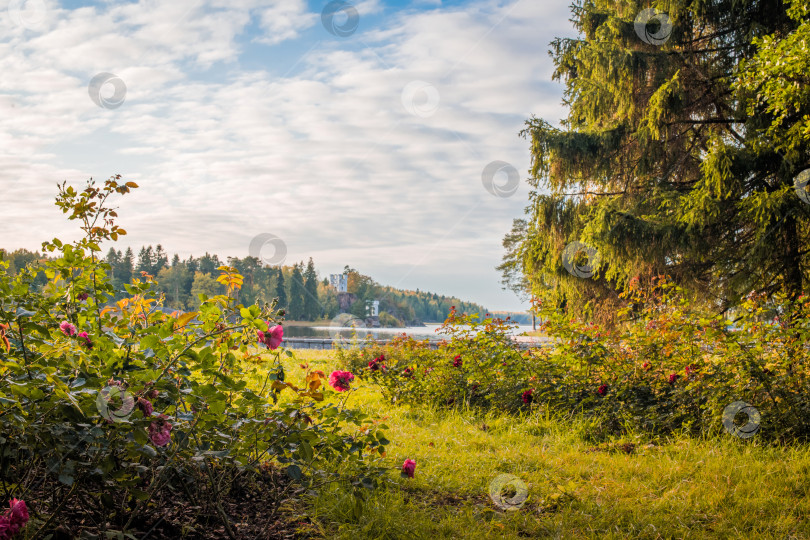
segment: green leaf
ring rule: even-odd
[[[154,335],[148,335],[141,340],[139,347],[142,351],[153,348],[161,341],[158,337]]]
[[[300,441],[299,449],[303,455],[304,459],[308,462],[312,461],[314,455],[313,450],[310,444],[305,440]]]
[[[106,508],[110,509],[115,508],[115,502],[113,498],[109,493],[105,492],[103,493],[102,493],[100,498],[101,498],[102,503]]]
[[[74,483],[74,478],[71,474],[67,473],[63,473],[58,476],[58,480],[64,484],[70,486]]]
[[[134,488],[130,490],[130,492],[136,499],[143,501],[143,500],[147,500],[149,497],[149,492],[148,494],[147,492]]]
[[[294,464],[287,467],[285,471],[288,476],[292,479],[296,481],[300,481],[302,477],[302,473],[301,468]]]

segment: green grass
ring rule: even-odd
[[[729,436],[717,439],[675,438],[650,444],[643,433],[600,444],[590,441],[595,425],[585,421],[567,421],[531,414],[521,418],[464,411],[442,411],[395,406],[383,401],[373,387],[360,381],[348,404],[385,419],[391,444],[384,460],[399,488],[371,491],[359,520],[352,512],[352,497],[339,488],[325,490],[312,500],[307,512],[322,537],[347,539],[468,538],[810,538],[810,446],[772,447],[758,445],[756,438],[744,441]],[[488,485],[503,472],[519,477],[528,487],[528,498],[518,511],[504,511],[495,506],[488,495]],[[327,372],[336,367],[328,351],[296,351],[297,358]],[[414,459],[417,464],[415,479],[399,479],[398,469],[406,458]],[[290,375],[294,380],[300,370],[289,360]],[[636,446],[630,454],[620,447],[625,442]]]

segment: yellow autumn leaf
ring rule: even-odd
[[[279,381],[273,381],[271,384],[271,388],[275,390],[280,391],[287,387],[288,387],[297,392],[299,390],[296,386],[291,383],[287,382],[286,383]]]
[[[321,375],[316,372],[312,372],[307,375],[306,380],[306,384],[311,392],[316,390],[322,385],[321,379]]]
[[[243,278],[234,267],[226,266],[221,266],[217,269],[224,273],[216,278],[216,281],[226,286],[229,294],[237,290],[241,289],[243,282]]]
[[[198,312],[189,312],[179,316],[175,324],[175,328],[177,329],[185,327],[189,322],[197,316]]]

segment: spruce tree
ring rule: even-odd
[[[204,256],[200,258],[197,262],[198,262],[199,271],[207,275],[216,274],[218,275],[217,268],[222,265],[216,254],[212,255],[211,256],[207,251]]]
[[[161,244],[158,244],[154,252],[153,256],[152,267],[154,275],[158,275],[162,269],[168,267],[168,256],[163,249]]]
[[[153,270],[153,262],[154,258],[152,246],[151,245],[147,247],[142,247],[139,253],[137,265],[135,269],[137,273],[144,272],[149,274],[154,275]]]
[[[121,264],[116,273],[118,278],[124,283],[130,283],[132,279],[134,260],[134,254],[130,246],[128,247],[121,260]]]
[[[750,291],[799,295],[807,278],[806,267],[808,206],[794,192],[794,178],[810,165],[807,136],[790,153],[762,135],[762,127],[770,125],[774,113],[755,105],[756,87],[738,87],[736,83],[758,51],[754,38],[770,35],[791,35],[799,25],[780,1],[746,0],[673,0],[660,4],[667,16],[655,15],[650,25],[638,24],[639,14],[648,4],[635,1],[592,0],[573,6],[573,19],[579,38],[553,40],[554,79],[564,82],[568,116],[560,129],[539,118],[530,119],[523,134],[531,139],[531,192],[526,219],[517,219],[503,243],[507,253],[500,268],[506,284],[581,315],[594,315],[608,321],[622,301],[617,292],[633,279],[667,275],[711,308],[724,312]],[[792,112],[796,119],[809,114],[806,100],[802,109]]]
[[[120,264],[120,252],[116,252],[115,248],[110,248],[105,258],[105,262],[110,265],[110,276],[111,280],[116,279],[116,270]]]
[[[278,300],[277,307],[280,309],[288,309],[288,304],[286,288],[284,276],[282,268],[279,265],[277,275],[277,282],[275,295]]]
[[[302,263],[298,263],[293,266],[289,288],[290,292],[289,297],[289,310],[288,317],[294,320],[300,320],[304,319],[304,302],[305,290],[304,279],[301,270]]]
[[[304,312],[306,320],[315,320],[320,318],[322,309],[318,296],[318,282],[317,273],[315,269],[313,259],[309,258],[304,276],[305,281]]]

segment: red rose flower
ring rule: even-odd
[[[690,364],[685,367],[685,372],[687,377],[688,377],[694,373],[694,366]]]
[[[380,369],[380,365],[383,364],[382,368],[386,368],[383,363],[385,359],[383,354],[378,357],[376,357],[372,360],[368,362],[368,368],[373,371],[376,371]]]
[[[406,459],[402,466],[402,475],[410,478],[414,478],[416,464],[414,460]]]

